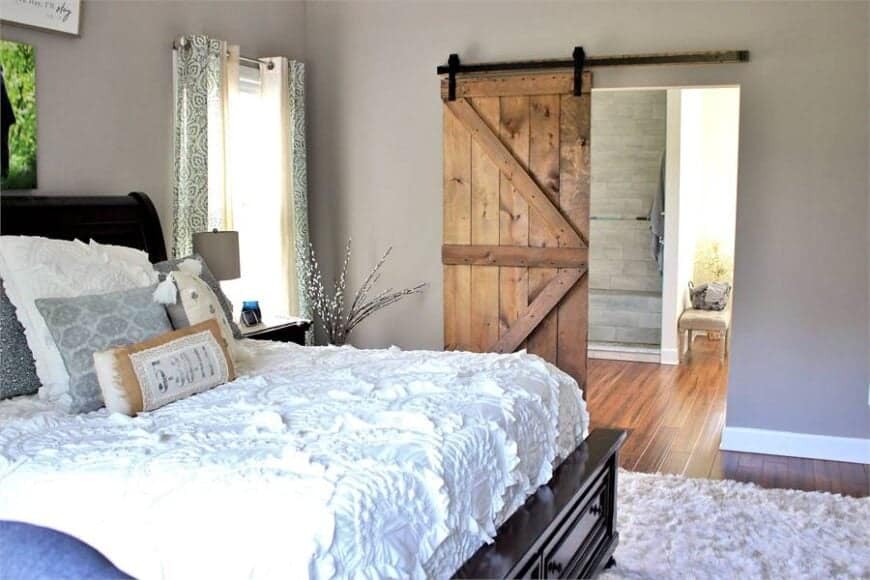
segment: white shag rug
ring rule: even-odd
[[[681,476],[637,473],[620,470],[618,485],[618,526],[620,541],[615,554],[617,565],[601,576],[610,579],[671,578],[741,578],[795,579],[800,578],[870,578],[870,498],[857,499],[828,493],[762,488],[755,485],[726,480],[689,479]]]

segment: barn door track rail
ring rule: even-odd
[[[583,68],[622,66],[710,64],[749,62],[749,50],[731,50],[661,53],[613,55],[607,56],[587,56],[582,46],[576,46],[570,59],[534,60],[526,61],[462,64],[458,54],[450,54],[447,65],[437,66],[437,75],[447,75],[447,100],[454,101],[457,97],[457,75],[479,73],[568,69],[573,71],[572,93],[576,96],[580,96],[582,91]]]

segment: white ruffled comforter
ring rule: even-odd
[[[520,353],[512,355],[357,350],[352,348],[309,348],[249,340],[254,356],[236,381],[133,419],[102,411],[76,416],[62,415],[29,398],[0,402],[0,519],[24,521],[65,531],[95,547],[122,569],[139,578],[346,577],[442,578],[451,575],[552,472],[552,468],[585,437],[589,418],[575,381],[540,358]]]

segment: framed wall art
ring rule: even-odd
[[[0,191],[35,189],[37,185],[37,114],[36,97],[35,50],[32,45],[4,40],[0,42],[0,105],[2,109],[0,116],[0,160],[3,164],[0,168]]]
[[[57,31],[73,35],[78,35],[81,9],[81,0],[0,0],[0,12],[2,20],[23,25]]]

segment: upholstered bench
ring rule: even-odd
[[[721,357],[723,362],[728,353],[730,333],[731,307],[730,299],[725,309],[720,311],[689,308],[683,311],[678,321],[678,335],[682,341],[683,332],[686,332],[688,340],[686,352],[692,352],[693,331],[712,332],[719,332],[723,334],[723,344]],[[680,358],[682,362],[683,349],[680,343]]]

